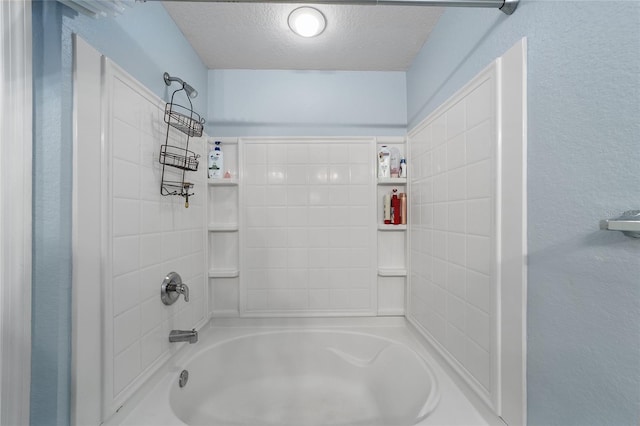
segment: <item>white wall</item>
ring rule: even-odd
[[[254,137],[342,137],[383,136],[404,138],[406,132],[406,105],[405,72],[354,72],[267,70],[210,70],[207,127],[209,133],[223,138]],[[237,277],[211,277],[214,315],[237,315],[239,298]],[[404,277],[380,277],[380,288],[385,297],[378,305],[378,310],[392,316],[404,313]],[[227,233],[218,232],[214,239],[228,238],[232,242],[236,240]],[[214,191],[224,198],[225,189],[217,187]],[[246,152],[250,152],[253,146],[248,146]],[[223,268],[214,263],[213,268]],[[238,262],[232,263],[233,269]]]
[[[0,200],[0,424],[25,424],[29,423],[30,365],[31,356],[32,266],[32,110],[32,46],[31,1],[0,2],[0,26],[11,29],[3,32],[0,53],[2,64],[0,68],[0,140],[0,192],[3,196]]]
[[[111,252],[106,254],[107,259],[111,258],[111,273],[104,284],[111,297],[106,299],[104,307],[111,314],[107,321],[107,331],[112,324],[113,336],[106,360],[107,371],[112,370],[113,377],[106,376],[107,383],[111,382],[112,394],[105,396],[120,402],[129,385],[137,386],[139,380],[178,346],[167,341],[171,329],[190,329],[205,319],[204,237],[205,189],[202,173],[188,172],[186,178],[196,184],[195,195],[189,199],[189,208],[184,208],[184,198],[160,196],[160,180],[162,167],[158,161],[158,152],[165,139],[167,128],[163,121],[164,102],[152,95],[140,84],[115,69],[107,96],[111,96],[107,134],[110,157],[109,179],[111,188],[108,219],[110,223]],[[190,289],[190,300],[187,304],[182,297],[172,306],[166,306],[160,301],[159,292],[163,278],[171,271],[177,271]],[[183,147],[187,137],[170,126],[170,144]],[[193,138],[188,146],[200,154],[204,153],[203,138]],[[167,167],[165,173],[173,180],[180,179],[181,171]],[[178,102],[187,102],[184,96],[176,98]]]
[[[486,400],[493,401],[497,390],[496,369],[493,363],[497,357],[496,337],[498,272],[496,211],[498,151],[496,131],[496,75],[493,69],[466,87],[463,94],[444,104],[411,134],[409,143],[413,168],[410,191],[411,208],[410,223],[411,293],[411,315],[424,329],[478,385]]]
[[[171,329],[191,329],[207,321],[205,263],[205,216],[206,184],[201,173],[187,173],[186,179],[196,184],[187,209],[182,197],[162,197],[160,191],[162,166],[158,162],[160,147],[165,141],[168,126],[163,122],[165,103],[111,62],[94,51],[78,64],[76,72],[86,82],[103,80],[102,92],[78,97],[77,108],[84,112],[78,117],[88,117],[86,112],[91,109],[103,117],[104,144],[101,149],[86,150],[86,144],[101,147],[100,137],[96,137],[96,123],[77,122],[79,146],[83,147],[83,157],[77,159],[75,188],[83,190],[76,197],[74,239],[74,320],[77,324],[74,330],[74,376],[84,378],[74,385],[74,420],[80,424],[96,423],[111,416],[144,381],[182,345],[167,342]],[[190,289],[190,300],[187,304],[182,297],[173,305],[165,307],[160,298],[160,287],[165,276],[172,271],[178,272]],[[186,146],[186,136],[170,127],[168,143],[177,146]],[[88,344],[82,335],[103,337],[94,343],[102,349],[96,353],[82,348]],[[192,138],[188,148],[200,154],[204,152],[204,138]],[[169,179],[181,178],[181,170],[166,168]],[[98,399],[102,401],[102,408],[85,409]],[[101,268],[82,268],[89,262],[101,264]],[[102,315],[96,315],[85,306],[94,306]],[[91,386],[87,380],[89,376],[101,386]],[[91,49],[86,43],[77,43],[78,48]],[[85,270],[84,276],[76,272]],[[98,226],[99,233],[92,232]]]
[[[411,182],[410,295],[409,317],[487,404],[508,424],[526,424],[526,296],[526,100],[526,40],[522,39],[473,79],[409,133],[410,159],[415,167]]]
[[[348,139],[314,140],[298,138],[275,138],[271,140],[242,140],[242,164],[243,218],[242,227],[241,312],[246,315],[376,315],[376,247],[375,242],[374,139]]]

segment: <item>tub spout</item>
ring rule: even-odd
[[[188,342],[191,344],[198,342],[198,332],[194,329],[191,330],[173,330],[170,332],[169,339],[170,342]]]

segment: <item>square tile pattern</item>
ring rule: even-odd
[[[190,329],[205,317],[205,220],[204,191],[208,190],[201,173],[187,173],[187,179],[195,183],[195,195],[189,199],[189,209],[184,207],[184,199],[180,197],[164,197],[160,195],[161,166],[158,161],[159,148],[165,142],[167,127],[163,120],[164,104],[144,95],[134,87],[114,76],[113,107],[108,141],[110,156],[109,184],[111,188],[110,205],[111,256],[112,262],[111,275],[107,280],[112,298],[103,302],[108,305],[106,312],[111,312],[112,344],[107,353],[107,364],[112,372],[112,395],[114,399],[138,378],[153,367],[154,361],[175,348],[169,345],[168,336],[171,329]],[[182,298],[169,308],[160,301],[160,287],[165,275],[172,271],[179,272],[190,289],[190,301],[186,304]],[[186,136],[171,128],[169,144],[184,146]],[[202,154],[204,142],[199,138],[191,138],[190,149]],[[167,172],[180,179],[181,173],[167,166]]]
[[[329,143],[302,140],[298,141],[247,141],[242,167],[243,173],[244,208],[242,274],[245,312],[274,314],[357,313],[373,311],[372,294],[375,289],[375,259],[376,237],[373,223],[375,211],[373,190],[374,186],[372,147],[373,141]]]
[[[487,391],[491,392],[492,360],[495,353],[496,241],[496,201],[497,179],[495,174],[497,150],[495,126],[495,101],[492,80],[483,82],[469,94],[433,119],[413,137],[409,139],[410,158],[413,165],[410,190],[410,216],[411,300],[410,313]]]

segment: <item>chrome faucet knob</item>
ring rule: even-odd
[[[170,305],[174,303],[178,299],[180,294],[184,295],[185,302],[189,302],[189,289],[187,285],[182,283],[180,275],[175,272],[170,272],[165,278],[161,286],[161,298],[162,302],[166,305]]]

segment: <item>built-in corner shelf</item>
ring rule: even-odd
[[[409,212],[409,203],[408,192],[409,180],[405,177],[377,177],[375,190],[376,196],[376,205],[377,273],[376,279],[378,295],[377,304],[377,316],[405,316],[405,305],[407,282],[407,256],[408,226],[405,219],[405,224],[384,224],[385,205],[384,207],[385,197],[392,199],[394,192],[398,194],[406,193],[405,199],[407,204],[405,213]],[[376,145],[378,154],[382,146],[386,146],[390,151],[396,151],[400,158],[406,158],[407,150],[405,137],[377,138]],[[402,200],[399,208],[402,209]],[[376,164],[378,159],[376,155]]]
[[[378,178],[378,185],[405,185],[407,182],[407,178]]]
[[[210,224],[207,229],[211,232],[234,232],[239,230],[239,226],[235,223],[230,223],[232,224]]]
[[[236,186],[239,184],[239,180],[236,178],[225,178],[221,179],[208,179],[208,185],[213,186]]]
[[[378,269],[378,276],[387,277],[406,277],[407,275],[407,270],[403,268],[382,268]]]
[[[239,270],[237,269],[216,269],[214,270],[210,270],[208,273],[209,278],[235,278],[239,276]]]
[[[208,152],[214,149],[215,142],[219,141],[223,154],[224,163],[221,167],[222,174],[230,177],[209,178],[207,169],[205,175],[207,187],[207,211],[206,215],[207,251],[207,275],[209,304],[209,317],[239,317],[239,284],[241,271],[240,250],[241,237],[240,220],[241,205],[239,192],[241,187],[241,171],[240,147],[238,138],[226,137],[209,137],[207,141]]]
[[[407,229],[407,225],[405,224],[396,225],[390,224],[378,224],[378,230],[381,231],[404,231]]]

